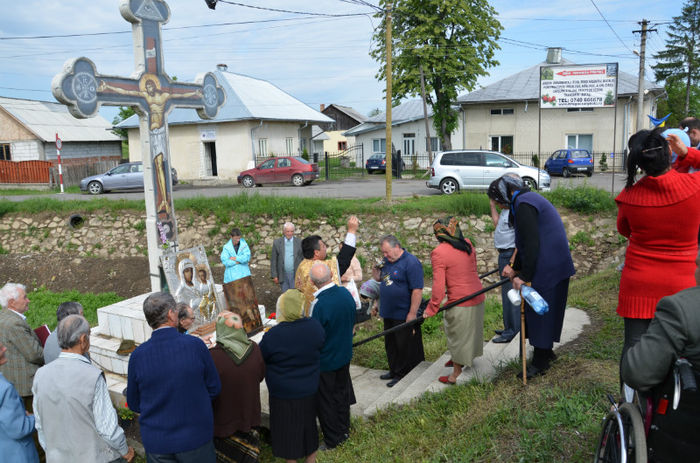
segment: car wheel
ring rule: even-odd
[[[304,180],[302,175],[300,174],[297,174],[293,175],[291,180],[293,185],[296,186],[303,186],[304,184]]]
[[[529,177],[524,177],[523,180],[527,187],[531,189],[529,190],[537,190],[537,184],[535,180]]]
[[[568,168],[563,168],[562,171],[562,176],[566,178],[570,177],[571,175],[571,173]]]
[[[587,171],[586,174],[587,177],[591,177],[593,173],[592,171]]]
[[[456,180],[452,178],[444,178],[440,183],[440,189],[444,194],[449,195],[455,193],[459,191],[459,186]]]
[[[97,181],[93,181],[88,184],[87,189],[88,190],[90,194],[96,195],[101,194],[104,192],[103,187],[101,183]]]
[[[255,186],[255,182],[253,178],[251,176],[247,175],[242,179],[242,185],[247,188],[251,188]]]

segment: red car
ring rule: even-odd
[[[319,178],[319,172],[318,165],[310,162],[300,157],[276,157],[267,160],[258,165],[256,168],[243,171],[238,175],[237,182],[247,188],[251,188],[257,185],[276,183],[286,183],[290,182],[296,186],[308,185],[314,180]]]

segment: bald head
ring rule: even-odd
[[[328,266],[324,263],[319,263],[314,264],[311,268],[310,275],[311,280],[317,288],[321,288],[327,284],[331,281],[331,272]]]

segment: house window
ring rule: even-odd
[[[429,140],[426,136],[426,151],[430,148],[431,152],[435,152],[440,150],[439,139],[438,137],[430,137],[430,139]],[[428,146],[428,143],[430,143],[430,146]]]
[[[491,150],[501,152],[505,154],[513,154],[513,142],[514,138],[511,134],[510,136],[490,136],[491,146]]]
[[[592,147],[593,145],[593,134],[573,134],[571,135],[567,135],[567,148],[572,149],[585,149],[592,153],[593,151]]]
[[[514,109],[512,108],[496,108],[490,110],[490,114],[493,115],[510,115],[514,114]]]
[[[594,108],[567,108],[567,112],[593,112]]]
[[[338,141],[338,151],[342,151],[347,150],[347,141]]]
[[[267,140],[266,138],[263,138],[259,139],[259,156],[263,156],[263,157],[268,155]]]
[[[404,148],[403,154],[404,156],[413,155],[415,152],[415,133],[403,133],[403,150]]]
[[[11,145],[9,144],[0,144],[0,160],[11,160]]]
[[[294,138],[289,137],[285,139],[286,143],[286,154],[288,155],[292,155],[293,153]]]
[[[386,152],[386,141],[385,137],[380,139],[374,139],[372,140],[373,144],[373,153],[382,153]]]

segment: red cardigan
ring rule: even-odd
[[[617,313],[623,317],[649,319],[654,317],[656,305],[661,298],[696,285],[694,277],[696,256],[698,251],[698,233],[700,226],[700,173],[684,174],[672,170],[657,177],[644,176],[629,189],[624,189],[616,199],[618,207],[617,227],[620,234],[629,239],[620,285]]]
[[[477,273],[476,260],[476,252],[473,247],[471,254],[456,249],[446,242],[441,242],[431,253],[431,260],[433,272],[433,282],[431,299],[425,311],[426,315],[433,316],[439,309],[446,292],[447,294],[447,304],[451,303],[481,289],[482,285]],[[474,306],[484,301],[486,295],[482,294],[460,305],[462,307]]]

